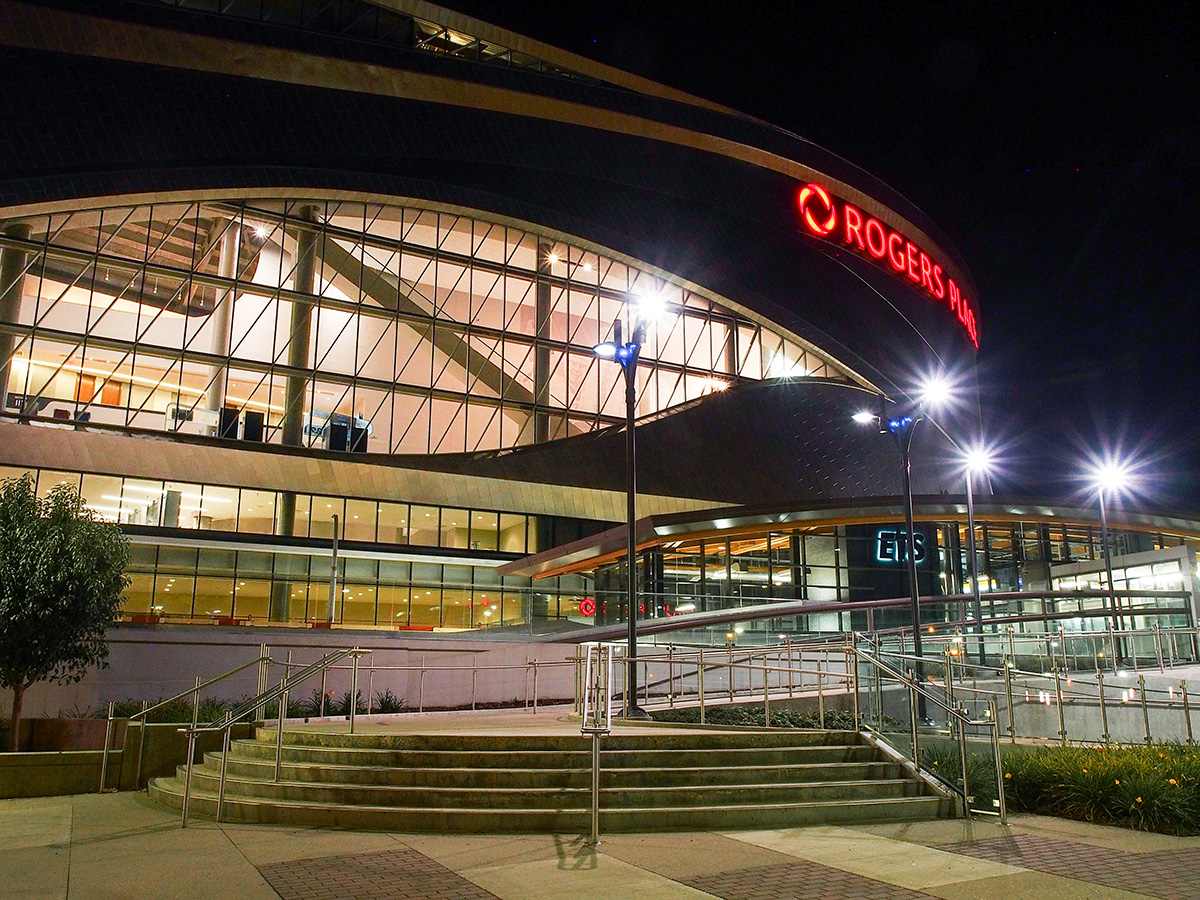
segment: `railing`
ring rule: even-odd
[[[149,705],[149,701],[143,700],[141,711],[126,718],[127,726],[140,719],[138,759],[135,784],[140,785],[143,768],[143,760],[145,748],[145,729],[150,713],[191,696],[192,710],[192,729],[196,728],[199,714],[201,691],[242,672],[255,665],[259,665],[259,692],[266,687],[266,664],[271,661],[267,648],[265,644],[259,646],[259,654],[256,658],[203,682],[197,675],[194,686],[165,700]],[[114,714],[116,701],[109,701],[107,709],[107,720],[101,767],[99,789],[102,793],[106,790],[107,774],[112,738],[117,718]]]
[[[182,827],[186,828],[188,823],[196,740],[198,734],[215,732],[222,734],[222,753],[215,821],[220,822],[223,809],[232,727],[240,722],[252,720],[271,703],[277,703],[277,724],[274,781],[279,782],[281,770],[283,726],[287,711],[288,698],[291,690],[314,676],[325,672],[335,663],[347,657],[354,660],[350,694],[351,698],[349,720],[351,734],[355,731],[357,699],[358,665],[360,657],[372,651],[355,647],[332,651],[292,675],[290,657],[279,684],[261,692],[255,697],[245,701],[212,723],[204,726],[193,725],[178,730],[187,735],[187,752],[182,811]]]
[[[1007,818],[995,701],[988,700],[982,716],[972,717],[966,704],[961,704],[950,689],[944,695],[919,680],[914,669],[904,674],[861,646],[849,643],[847,653],[855,659],[854,696],[854,714],[856,722],[870,730],[897,752],[902,752],[903,741],[897,739],[898,728],[907,723],[910,752],[904,756],[917,773],[933,777],[959,795],[964,817],[973,812],[998,814],[1002,824],[1007,824]],[[969,736],[986,733],[991,746],[995,782],[991,808],[976,806],[971,790],[971,768],[968,747]],[[957,778],[923,765],[921,743],[923,738],[944,734],[958,743],[959,773]],[[942,727],[930,715],[931,710],[945,719]]]
[[[601,737],[610,733],[613,698],[613,662],[616,646],[612,644],[595,643],[582,646],[584,659],[581,701],[581,733],[591,736],[591,827],[590,842],[593,847],[599,844],[600,752]]]

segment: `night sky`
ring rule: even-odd
[[[1117,453],[1138,463],[1141,500],[1152,506],[1200,510],[1200,369],[1197,363],[1197,228],[1199,41],[1185,4],[968,4],[745,2],[479,2],[444,0],[462,12],[746,112],[813,140],[883,179],[925,211],[961,250],[976,279],[982,308],[979,365],[986,433],[1005,464],[994,483],[999,492],[1080,496],[1089,454]]]

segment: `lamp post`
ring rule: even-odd
[[[1103,552],[1109,595],[1111,622],[1114,632],[1121,630],[1111,559],[1110,543],[1105,500],[1105,490],[1119,490],[1127,482],[1127,473],[1124,467],[1117,463],[1109,463],[1096,470],[1095,475],[1099,506]],[[1117,663],[1121,662],[1124,655],[1124,641],[1117,638],[1117,647],[1113,648],[1117,656]]]
[[[981,598],[980,594],[975,531],[975,522],[973,496],[973,475],[976,471],[987,472],[991,460],[985,449],[975,449],[967,453],[965,461],[965,473],[969,539],[968,572],[972,582],[972,612],[976,623],[975,630],[978,635],[978,647],[979,661],[982,666],[986,663],[983,635]]]
[[[649,713],[637,705],[638,680],[637,675],[637,579],[635,522],[636,518],[636,455],[635,432],[636,371],[641,345],[645,339],[646,321],[639,314],[629,342],[622,342],[622,324],[619,319],[613,323],[614,340],[595,345],[594,352],[598,357],[617,361],[621,366],[625,381],[626,417],[626,437],[627,563],[627,598],[628,620],[627,683],[625,717],[629,719],[650,719]]]
[[[912,437],[917,425],[925,419],[925,403],[936,404],[946,397],[948,389],[944,382],[935,379],[924,386],[921,402],[911,405],[906,413],[890,416],[886,415],[886,398],[881,396],[878,415],[863,411],[854,415],[854,420],[860,423],[877,422],[881,434],[891,434],[900,453],[903,488],[906,531],[905,552],[909,585],[913,633],[914,653],[916,657],[915,673],[919,683],[923,683],[923,654],[919,608],[920,599],[916,555],[914,508],[911,478],[911,449]],[[929,723],[923,691],[917,691],[918,717],[924,723]]]

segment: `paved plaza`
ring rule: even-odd
[[[417,900],[550,900],[556,898],[779,900],[920,900],[931,897],[954,900],[1131,900],[1138,898],[1190,900],[1200,896],[1200,838],[1174,838],[1041,817],[1015,816],[1007,829],[990,820],[717,833],[713,832],[612,835],[593,850],[576,835],[500,835],[454,836],[355,832],[195,821],[183,831],[177,814],[155,805],[143,792],[0,801],[0,898],[17,900],[117,898],[206,898],[235,900]]]

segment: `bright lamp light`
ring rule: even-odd
[[[867,411],[859,411],[852,416],[853,420],[854,421],[859,424],[868,424],[876,421],[877,417],[874,413]]]
[[[964,457],[964,462],[967,468],[973,472],[984,472],[988,471],[992,463],[992,458],[990,453],[984,448],[974,448],[967,451]]]
[[[931,408],[939,408],[951,399],[952,387],[949,381],[943,376],[935,376],[924,382],[921,387],[921,402]]]
[[[1099,488],[1110,491],[1119,490],[1126,486],[1129,480],[1129,474],[1127,468],[1120,463],[1115,461],[1106,463],[1095,470],[1094,475],[1094,481]]]

